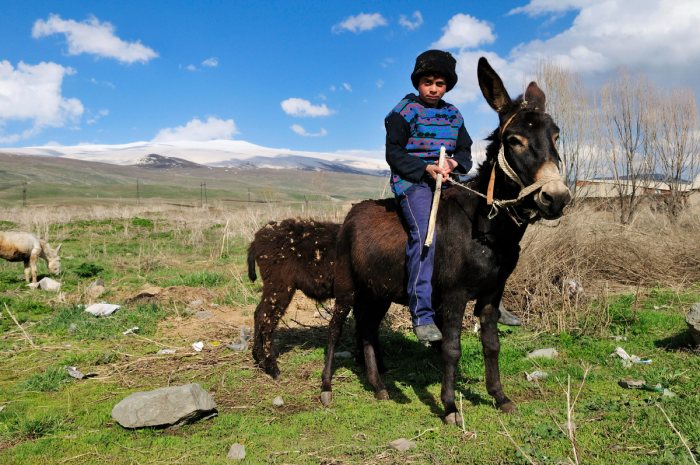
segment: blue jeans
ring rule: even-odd
[[[409,235],[406,247],[406,263],[408,278],[407,292],[409,297],[409,309],[411,313],[413,326],[432,324],[435,312],[432,307],[432,287],[431,282],[433,270],[435,247],[435,237],[433,237],[433,245],[429,248],[424,247],[428,227],[434,189],[436,185],[423,182],[413,185],[395,199],[396,200],[409,227]]]

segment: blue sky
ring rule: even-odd
[[[116,144],[154,140],[234,138],[269,147],[314,151],[364,150],[381,152],[384,141],[383,118],[405,94],[413,91],[409,77],[418,53],[437,46],[450,51],[458,58],[459,85],[445,97],[462,111],[469,132],[477,139],[497,124],[494,113],[487,111],[475,85],[477,56],[486,55],[503,76],[512,95],[519,93],[533,60],[548,55],[582,71],[590,83],[601,82],[619,63],[643,70],[660,82],[696,85],[700,40],[695,26],[700,18],[699,2],[648,0],[544,0],[489,2],[444,1],[432,3],[411,1],[357,2],[172,2],[147,1],[55,2],[30,1],[4,2],[0,23],[0,147],[38,146],[51,142],[67,145],[82,143]]]

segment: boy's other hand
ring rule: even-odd
[[[449,173],[450,173],[459,165],[455,160],[446,158],[445,160],[444,167],[440,169],[437,161],[427,165],[426,170],[433,179],[437,180],[438,173],[443,175],[443,180],[448,180]]]

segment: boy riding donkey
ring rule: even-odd
[[[391,169],[391,187],[404,218],[409,228],[409,236],[406,248],[409,304],[414,332],[420,341],[429,342],[442,340],[442,334],[434,322],[435,313],[432,307],[432,278],[435,247],[424,247],[428,226],[432,201],[438,175],[442,174],[446,182],[442,185],[442,189],[450,188],[449,173],[466,174],[472,166],[471,149],[472,141],[464,126],[463,117],[456,107],[442,100],[445,93],[450,91],[459,80],[455,71],[456,61],[449,52],[430,50],[418,55],[411,80],[419,95],[409,94],[386,116],[386,159]],[[501,303],[499,323],[514,326],[521,325],[521,320],[505,310]],[[448,156],[442,168],[437,165],[441,146],[445,147]]]

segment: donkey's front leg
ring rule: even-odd
[[[498,335],[497,323],[499,316],[499,305],[502,295],[502,289],[494,294],[478,299],[476,303],[475,312],[480,318],[481,326],[481,335],[485,364],[485,374],[487,391],[496,401],[496,406],[501,409],[504,413],[512,413],[515,409],[515,405],[511,400],[507,398],[503,392],[500,377],[498,360],[500,349],[500,343]]]
[[[443,299],[441,307],[443,319],[442,330],[443,337],[442,342],[443,374],[441,397],[445,412],[444,423],[450,425],[460,425],[462,420],[455,404],[455,374],[461,355],[461,347],[460,338],[463,318],[467,300],[465,296],[452,295]]]

